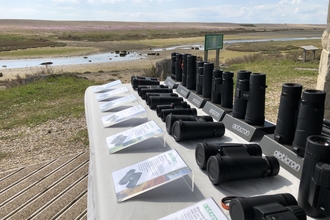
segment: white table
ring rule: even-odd
[[[101,119],[102,117],[110,114],[112,112],[101,112],[99,107],[100,103],[96,101],[96,95],[93,91],[93,86],[87,89],[85,93],[85,108],[90,147],[90,157],[88,183],[88,219],[118,219],[122,220],[127,219],[157,219],[165,216],[194,204],[206,198],[213,197],[220,207],[220,202],[223,197],[232,195],[239,196],[253,196],[283,193],[290,193],[297,198],[299,182],[299,180],[284,169],[281,169],[278,176],[263,179],[261,178],[241,181],[229,182],[216,186],[212,185],[205,171],[200,170],[195,161],[195,145],[203,140],[194,140],[181,142],[177,143],[172,137],[167,134],[165,124],[161,119],[157,117],[156,112],[147,108],[149,118],[155,121],[165,132],[166,148],[157,139],[151,139],[110,155],[107,150],[106,137],[135,126],[145,122],[145,119],[137,120],[131,120],[109,128],[104,128]],[[137,196],[121,203],[117,203],[111,173],[120,169],[164,152],[175,148],[187,164],[194,173],[195,187],[193,193],[182,179],[177,180]],[[206,140],[209,142],[230,142],[247,143],[245,140],[227,130],[225,134],[222,138]],[[140,99],[136,91],[133,90],[130,84],[126,84],[127,87]],[[205,113],[198,109],[198,115],[205,115]],[[229,219],[229,211],[223,210],[226,215]]]

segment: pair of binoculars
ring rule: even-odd
[[[267,195],[263,196],[249,197],[244,197],[224,198],[223,200],[230,201],[229,206],[229,210],[230,216],[232,220],[273,220],[277,219],[290,220],[306,220],[306,214],[304,210],[299,206],[298,207],[297,201],[294,196],[288,193],[283,194]]]
[[[137,88],[138,93],[141,98],[142,98],[142,95],[141,90],[144,89],[149,88],[149,89],[164,88],[168,88],[168,86],[164,85],[139,85]]]
[[[323,121],[325,98],[326,94],[324,91],[316,90],[304,90],[302,93],[302,85],[294,83],[287,83],[282,85],[282,91],[281,93],[279,109],[276,126],[274,133],[274,139],[281,144],[292,144],[293,150],[298,156],[304,157],[307,138],[312,135],[320,135],[322,132],[324,120]]]
[[[197,110],[196,114],[191,116],[187,115],[175,115],[171,113],[166,117],[166,128],[169,134],[171,134],[177,142],[185,140],[197,139],[201,138],[205,138],[222,137],[225,132],[225,125],[221,122],[213,122],[213,118],[210,116],[197,116]]]
[[[138,88],[139,85],[159,85],[160,83],[157,78],[149,77],[136,76],[132,76],[131,79],[131,84],[134,90]]]
[[[203,142],[197,144],[195,150],[195,158],[198,165],[201,169],[206,169],[210,181],[215,185],[231,181],[242,180],[254,178],[276,176],[279,172],[280,167],[277,159],[273,156],[262,156],[262,150],[258,144],[247,144],[225,143],[211,143]]]
[[[195,108],[191,108],[189,104],[186,103],[188,102],[180,102],[176,103],[173,103],[165,105],[158,105],[156,108],[157,115],[161,118],[164,123],[166,121],[166,117],[170,114],[179,115],[197,115],[197,111]]]
[[[244,119],[246,123],[253,125],[263,125],[265,121],[265,91],[267,87],[266,84],[266,75],[261,73],[251,73],[250,71],[241,70],[237,74],[236,88],[234,102],[233,110],[232,114],[234,118]]]

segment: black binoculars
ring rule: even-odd
[[[149,77],[136,76],[132,76],[131,79],[131,84],[134,90],[140,85],[159,85],[160,83],[157,78]]]
[[[163,96],[150,96],[148,100],[149,101],[148,104],[151,110],[152,109],[156,109],[157,106],[160,105],[175,103],[183,102],[183,98],[181,97]]]
[[[330,193],[330,139],[326,137],[319,135],[312,135],[307,138],[306,148],[305,153],[302,172],[302,176],[301,176],[298,194],[298,203],[305,211],[308,216],[316,218],[330,217],[330,202],[329,204]]]
[[[183,101],[183,102],[167,104],[162,105],[158,105],[156,108],[156,112],[158,117],[162,117],[162,110],[166,109],[170,109],[185,108],[190,108],[190,106],[187,102]]]
[[[163,106],[167,106],[165,105],[159,105],[156,107],[156,111],[159,111],[159,117],[163,120],[161,121],[165,122],[166,118],[169,114],[180,115],[197,115],[197,110],[194,108],[190,108],[190,104],[189,106],[186,102],[180,102],[176,103],[172,103],[170,104],[171,108],[164,109]]]
[[[224,135],[225,131],[225,127],[223,123],[221,122],[210,122],[206,121],[201,118],[197,121],[187,121],[179,120],[174,122],[172,128],[172,135],[177,142],[185,140],[197,139],[202,138],[208,138],[221,137]]]
[[[145,98],[147,105],[150,105],[150,97],[156,96],[161,97],[179,97],[178,94],[174,93],[156,93],[150,92],[149,94],[149,92],[145,94]]]
[[[208,176],[211,182],[216,185],[226,182],[238,180],[242,180],[254,178],[263,178],[277,175],[280,168],[278,160],[273,156],[261,156],[261,150],[259,145],[255,144],[232,144],[228,143],[222,144],[210,144],[205,142],[197,144],[195,151],[195,156],[197,164],[203,169],[206,162],[206,168]]]
[[[261,73],[252,73],[249,71],[239,71],[237,75],[237,80],[234,104],[233,109],[233,117],[238,118],[244,118],[245,122],[252,125],[263,125],[265,121],[265,91],[267,87],[266,84],[266,75]],[[249,80],[247,79],[249,75]]]
[[[172,54],[171,52],[171,78],[177,81],[182,81],[182,54],[173,52]]]
[[[230,216],[232,220],[273,220],[277,219],[290,220],[306,220],[306,215],[304,211],[297,203],[296,199],[292,195],[288,193],[282,194],[270,195],[251,197],[242,197],[230,198],[229,209]]]
[[[186,86],[187,82],[186,84],[187,80],[188,64],[188,56],[191,54],[183,54],[182,57],[182,80],[181,84],[182,86]]]
[[[144,101],[146,98],[146,93],[173,93],[173,90],[169,88],[141,88],[140,96]]]
[[[137,89],[138,93],[139,96],[142,97],[141,90],[141,89],[146,88],[156,89],[157,88],[168,88],[168,86],[164,85],[139,85]]]
[[[206,168],[207,162],[210,157],[218,154],[222,156],[230,155],[233,154],[241,156],[262,156],[262,152],[261,147],[257,144],[249,144],[227,143],[211,143],[203,142],[197,144],[195,150],[195,158],[198,165],[201,169],[205,170]]]
[[[213,118],[210,116],[197,116],[197,112],[195,108],[194,110],[195,110],[192,114],[188,115],[189,114],[181,115],[176,115],[171,113],[168,115],[167,116],[165,121],[166,123],[166,129],[168,133],[168,134],[172,135],[172,130],[174,122],[179,120],[186,121],[194,121],[209,122],[213,122]]]

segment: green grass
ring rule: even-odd
[[[33,83],[7,89],[0,91],[0,129],[8,129],[23,125],[32,126],[40,124],[49,120],[63,117],[65,118],[70,116],[77,117],[81,117],[84,113],[84,93],[87,87],[97,83],[83,79],[70,76],[53,76]]]

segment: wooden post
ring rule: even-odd
[[[306,51],[307,50],[303,49],[303,62],[306,62]]]
[[[215,69],[219,69],[220,68],[219,65],[220,55],[220,51],[218,48],[216,51],[215,65]]]
[[[207,62],[208,58],[208,51],[206,49],[204,52],[204,61]]]

